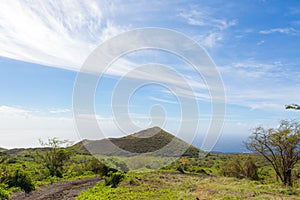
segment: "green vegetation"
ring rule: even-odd
[[[27,173],[22,170],[16,170],[13,174],[8,177],[8,186],[11,187],[18,187],[26,193],[28,193],[34,190],[35,188],[35,186],[32,181],[31,177]]]
[[[72,146],[66,146],[66,141],[60,141],[56,138],[50,139],[43,144],[45,148],[29,149],[0,150],[0,199],[7,199],[11,193],[20,190],[28,193],[42,185],[49,184],[54,182],[85,177],[102,176],[104,180],[94,187],[83,192],[77,199],[188,199],[300,199],[300,163],[296,159],[290,166],[290,179],[294,185],[278,182],[281,178],[270,160],[274,154],[276,159],[275,163],[278,167],[282,163],[287,164],[299,155],[299,128],[297,123],[293,124],[286,122],[277,129],[265,130],[253,133],[261,136],[260,133],[267,134],[265,142],[272,141],[263,145],[269,145],[273,151],[265,154],[235,154],[209,153],[201,158],[188,153],[177,159],[169,156],[149,154],[125,156],[91,156],[85,148],[85,144],[95,150],[97,142],[83,141]],[[132,146],[138,139],[133,136],[149,136],[151,128],[144,132],[135,134],[115,141],[121,142],[124,146],[126,141]],[[170,136],[166,132],[159,132],[159,136],[151,136],[150,142],[155,143],[154,137],[161,142]],[[180,139],[174,141],[180,141],[180,149],[185,144]],[[251,140],[246,144],[259,145]],[[250,137],[255,141],[262,137]],[[136,146],[132,148],[139,147],[141,151],[143,146]],[[102,144],[108,144],[102,140]],[[277,151],[280,147],[283,151]],[[202,152],[197,149],[198,154]],[[294,157],[289,158],[290,154]],[[281,172],[284,172],[282,167]]]
[[[118,171],[103,164],[92,156],[78,153],[71,147],[64,148],[59,145],[65,144],[65,141],[60,141],[55,138],[49,139],[44,148],[34,149],[21,149],[5,150],[0,153],[0,199],[7,199],[13,191],[24,191],[25,193],[29,193],[42,185],[50,184],[59,181],[75,179],[86,177],[101,176],[106,176],[111,171]]]
[[[191,146],[182,140],[167,132],[157,127],[153,127],[137,133],[127,136],[119,138],[112,138],[92,141],[90,140],[85,140],[75,145],[78,151],[87,153],[91,152],[93,155],[106,156],[111,156],[130,157],[137,156],[141,153],[148,156],[157,157],[178,157],[182,155],[189,157],[198,157],[201,152],[197,147]],[[172,145],[166,145],[171,142],[172,140]]]
[[[68,151],[67,148],[62,148],[61,146],[66,144],[69,142],[67,141],[61,141],[56,138],[51,138],[53,139],[48,139],[48,142],[46,142],[40,141],[40,144],[45,147],[47,147],[48,148],[43,151],[38,150],[37,153],[37,157],[44,166],[44,167],[48,169],[50,176],[54,177],[55,176],[61,178],[62,178],[63,174],[62,170],[65,163],[70,159],[71,151]]]
[[[109,172],[107,176],[103,177],[105,178],[105,185],[107,186],[111,186],[112,188],[116,188],[119,183],[124,179],[125,175],[123,172],[118,171],[116,172]]]
[[[233,177],[241,179],[242,178],[247,178],[251,180],[259,180],[258,171],[258,167],[254,162],[252,157],[250,156],[245,156],[237,155],[229,159],[229,160],[221,169],[221,173],[225,176]]]
[[[271,184],[263,184],[259,182],[245,179],[227,178],[228,177],[217,176],[197,175],[166,172],[151,172],[153,173],[132,174],[128,174],[125,180],[116,188],[107,187],[103,182],[99,183],[94,187],[82,193],[77,198],[77,200],[89,200],[130,199],[200,199],[278,199],[299,199],[300,191],[294,188],[288,188]]]
[[[295,166],[300,159],[300,123],[293,121],[282,120],[278,128],[274,129],[273,128],[267,129],[260,127],[255,129],[250,137],[250,141],[246,142],[245,143],[248,149],[260,154],[271,164],[277,175],[280,179],[283,184],[291,186],[293,182],[292,177],[292,171]]]

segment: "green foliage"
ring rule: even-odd
[[[26,173],[25,172],[20,170],[16,170],[9,178],[8,183],[9,187],[19,187],[26,193],[28,193],[35,189],[35,187],[30,176]]]
[[[245,157],[238,155],[233,155],[231,159],[225,163],[221,170],[221,172],[224,176],[228,176],[238,178],[248,178],[252,180],[258,180],[258,168],[253,161],[254,160],[250,157],[245,158]]]
[[[0,183],[4,183],[7,182],[8,177],[8,173],[7,166],[5,165],[1,165],[0,168]]]
[[[255,129],[250,137],[248,142],[245,142],[246,147],[250,150],[258,153],[262,155],[272,166],[282,183],[286,185],[292,186],[292,171],[296,164],[300,159],[300,125],[297,121],[292,121],[282,120],[278,128],[274,129],[272,128],[266,129],[260,126]]]
[[[9,198],[10,194],[8,190],[7,191],[7,186],[3,184],[0,184],[0,200],[4,200]]]
[[[70,159],[71,153],[70,151],[65,148],[60,147],[63,145],[67,145],[68,141],[61,141],[56,138],[51,138],[53,139],[48,139],[48,142],[46,142],[40,141],[41,145],[48,147],[43,151],[39,150],[38,152],[37,150],[37,156],[41,163],[43,165],[48,169],[50,176],[56,176],[61,178],[63,175],[63,167],[66,162]]]
[[[89,163],[88,168],[89,166],[89,171],[90,169],[93,173],[98,174],[102,176],[104,176],[108,175],[109,172],[113,170],[111,169],[107,166],[98,160],[99,159],[93,158]]]
[[[0,155],[0,196],[3,195],[2,199],[13,190],[15,186],[20,187],[21,184],[12,184],[12,182],[27,182],[30,186],[30,182],[37,186],[48,184],[69,179],[75,179],[90,176],[100,175],[105,177],[105,182],[99,184],[95,187],[85,192],[77,199],[192,199],[225,199],[244,199],[251,198],[255,196],[265,199],[272,199],[272,197],[286,197],[283,195],[290,195],[293,197],[300,194],[299,187],[299,181],[300,163],[298,163],[293,171],[293,175],[295,182],[295,188],[276,187],[274,183],[276,179],[276,174],[272,169],[271,164],[267,162],[260,155],[238,155],[239,160],[231,154],[209,153],[206,157],[198,158],[185,157],[178,159],[170,157],[141,156],[123,157],[113,157],[111,156],[95,158],[88,154],[84,154],[71,148],[62,148],[60,143],[55,148],[55,156],[51,157],[59,160],[64,159],[63,163],[60,168],[61,178],[56,177],[59,175],[50,176],[50,170],[48,169],[40,156],[51,155],[54,150],[50,145],[45,145],[47,148],[37,149],[17,150],[7,155],[3,154]],[[250,181],[247,179],[238,179],[219,176],[223,173],[225,168],[233,169],[237,169],[239,176],[253,179],[258,175],[260,181]],[[165,167],[163,173],[155,172],[148,173],[153,169],[157,169],[173,160],[173,163]],[[126,172],[129,169],[139,169],[144,166],[143,170],[134,172],[140,172],[135,174],[129,173],[124,174],[121,170]],[[179,166],[182,170],[183,174],[176,172]],[[271,194],[265,198],[264,194]],[[63,157],[66,152],[68,157]],[[145,167],[145,162],[149,165]],[[254,166],[258,166],[256,170]]]
[[[168,157],[177,157],[182,155],[189,157],[198,157],[200,152],[199,149],[187,143],[171,134],[157,127],[155,127],[131,135],[119,138],[112,138],[100,140],[92,141],[85,140],[75,145],[77,150],[83,152],[84,150],[83,144],[88,147],[89,150],[95,154],[106,156],[122,156],[130,154],[130,156],[135,156],[141,153],[148,154],[149,156]],[[172,145],[167,145],[172,141]],[[113,143],[114,145],[110,144]]]
[[[122,172],[119,171],[115,172],[110,172],[109,171],[108,176],[105,177],[105,185],[107,186],[111,186],[112,188],[116,188],[119,183],[125,178],[125,174]]]
[[[183,168],[182,165],[178,165],[176,169],[178,171],[183,174],[185,173]]]
[[[202,176],[187,174],[182,174],[171,172],[152,172],[150,173],[127,174],[127,178],[120,183],[117,188],[106,187],[104,183],[99,183],[94,187],[83,192],[75,199],[80,200],[109,200],[113,199],[124,200],[134,200],[136,199],[143,200],[154,199],[152,200],[177,199],[231,199],[299,199],[300,189],[294,188],[289,188],[272,184],[262,184],[256,181],[252,181],[247,179],[240,179],[217,176]]]

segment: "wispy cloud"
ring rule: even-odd
[[[264,34],[269,34],[278,33],[290,35],[294,35],[298,32],[293,28],[289,27],[290,28],[276,28],[263,30],[259,31],[259,33]]]
[[[266,42],[263,40],[260,41],[255,44],[258,46],[260,46]]]
[[[3,105],[1,106],[0,107],[0,115],[3,116],[14,116],[18,115],[16,116],[26,117],[31,116],[32,112],[32,111],[21,108],[8,106]]]
[[[107,3],[101,2],[101,7],[99,2],[91,0],[83,1],[64,1],[60,2],[52,1],[39,1],[35,2],[27,1],[18,0],[14,1],[6,1],[1,3],[0,28],[0,55],[5,57],[47,65],[77,70],[92,50],[99,44],[105,40],[125,30],[125,27],[115,26],[113,22],[109,21],[105,16],[112,6]]]
[[[237,62],[227,66],[219,67],[221,74],[225,77],[224,81],[226,88],[227,103],[248,107],[252,109],[283,110],[287,101],[296,103],[300,96],[297,92],[295,92],[299,78],[299,74],[297,72],[293,73],[290,72],[291,64],[283,63],[279,61],[269,62],[261,62],[253,60],[247,60],[245,61]]]
[[[161,98],[157,98],[152,96],[148,98],[151,98],[149,99],[156,101],[164,103],[173,104],[178,104],[179,102],[171,100]]]
[[[282,75],[281,73],[277,73],[281,71],[280,70],[284,65],[279,61],[275,61],[271,63],[263,63],[252,60],[247,60],[245,61],[237,62],[233,63],[225,68],[220,68],[220,70],[229,70],[231,74],[232,73],[239,74],[239,77],[258,78],[270,78],[281,77]]]
[[[180,13],[180,16],[184,18],[187,22],[188,24],[198,26],[207,26],[216,28],[220,30],[223,30],[228,29],[228,28],[237,24],[237,20],[229,20],[218,18],[212,17],[210,13],[211,12],[202,12],[195,9],[193,9],[189,11],[184,11]]]
[[[200,35],[195,38],[199,43],[205,47],[212,48],[218,44],[218,42],[222,41],[223,39],[223,34],[219,32],[211,32],[211,33],[204,35]]]
[[[193,10],[183,11],[179,14],[184,19],[185,19],[188,24],[194,26],[200,26],[206,29],[205,30],[202,34],[196,35],[195,40],[205,47],[210,48],[212,48],[221,41],[223,40],[223,32],[227,29],[233,26],[237,25],[238,21],[234,19],[235,20],[229,20],[222,18],[218,18],[214,16],[213,15],[210,11],[200,11],[196,9],[191,9]]]
[[[53,114],[57,114],[68,113],[72,111],[69,109],[53,109],[48,111],[50,112],[49,113]]]
[[[291,7],[290,9],[289,7],[290,14],[295,15],[296,15],[300,14],[300,9],[297,7]]]

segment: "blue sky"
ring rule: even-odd
[[[224,126],[218,143],[214,150],[233,151],[242,150],[241,142],[251,133],[250,129],[262,124],[268,127],[276,126],[281,119],[299,119],[299,112],[284,109],[284,104],[299,103],[300,73],[300,2],[296,0],[287,1],[255,0],[236,1],[232,0],[194,1],[81,1],[65,1],[59,2],[45,1],[35,2],[17,0],[13,1],[1,2],[0,21],[0,133],[1,139],[0,146],[7,148],[37,146],[39,138],[57,137],[77,141],[85,136],[76,131],[73,119],[72,104],[73,86],[78,72],[89,54],[101,43],[121,33],[138,28],[151,27],[165,28],[181,32],[195,41],[206,50],[214,61],[223,81],[226,95],[226,113]],[[111,103],[113,90],[121,76],[134,66],[150,63],[157,63],[175,68],[189,83],[197,94],[200,127],[194,144],[201,146],[201,139],[210,122],[211,108],[209,93],[202,78],[188,70],[190,66],[179,58],[166,52],[150,50],[136,52],[123,57],[111,66],[110,71],[101,81],[97,89],[95,99],[95,109],[100,125],[108,136],[122,136],[121,132],[115,124]],[[181,120],[179,103],[175,94],[166,93],[167,89],[159,85],[152,84],[141,88],[134,93],[128,103],[128,111],[133,121],[140,129],[147,128],[151,122],[151,109],[153,108],[152,118],[158,125],[165,118],[165,129],[175,133]],[[186,90],[181,90],[180,95],[187,95]]]

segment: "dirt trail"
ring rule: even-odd
[[[11,200],[71,200],[75,199],[75,197],[79,195],[79,193],[89,188],[94,186],[97,182],[104,180],[100,177],[96,177],[94,178],[87,178],[70,181],[66,181],[60,182],[45,186],[42,186],[38,188],[34,191],[29,194],[25,195],[25,193],[23,192],[19,192],[13,195],[10,199]]]

